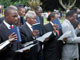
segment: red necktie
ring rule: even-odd
[[[10,28],[12,29],[13,27],[11,24]]]

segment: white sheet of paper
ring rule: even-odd
[[[36,45],[37,44],[33,44],[33,45],[28,46],[24,48],[18,50],[15,52],[25,52],[23,51],[28,50],[32,47]]]
[[[63,40],[63,38],[67,38],[71,36],[71,31],[68,31],[64,33],[58,40]]]
[[[28,42],[22,45],[25,47],[33,43],[33,41],[29,41],[31,42]]]
[[[9,44],[10,42],[8,40],[0,44],[0,50],[2,50],[5,46]]]
[[[53,32],[48,32],[46,33],[40,37],[39,37],[35,40],[41,41],[39,42],[44,42],[46,38],[48,38],[52,33]]]
[[[13,41],[15,39],[13,38],[8,40],[7,40],[0,44],[0,50],[1,50],[11,42],[9,41]]]
[[[78,17],[80,17],[80,14],[78,14]]]

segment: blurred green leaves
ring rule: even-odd
[[[28,0],[0,0],[0,5],[4,5],[2,6],[6,7],[10,5],[18,4],[22,4],[27,5]]]

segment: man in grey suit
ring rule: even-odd
[[[76,19],[77,14],[76,13],[76,12],[72,10],[70,11],[66,14],[66,18],[63,23],[62,26],[62,28],[63,34],[68,31],[71,31],[71,36],[67,38],[67,42],[66,43],[63,47],[62,56],[62,60],[77,60],[79,57],[78,47],[78,43],[80,43],[80,37],[77,37],[77,33],[79,33],[80,31],[79,32],[80,27],[80,23],[76,29],[75,30],[72,24]]]

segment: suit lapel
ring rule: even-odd
[[[6,33],[5,35],[7,35],[8,36],[9,35],[9,30],[4,23],[2,23],[2,28],[5,34]],[[8,34],[8,35],[7,34]]]
[[[52,32],[53,30],[53,25],[52,27],[51,23],[49,23],[49,28]]]
[[[28,32],[28,34],[32,35],[32,31],[30,29],[25,22],[25,27]]]

